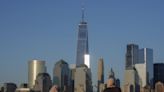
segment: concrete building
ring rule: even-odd
[[[147,77],[148,79],[146,68],[146,64],[135,64],[135,67],[138,73],[139,77],[139,83],[141,87],[146,87],[144,86],[148,85],[148,81]]]
[[[100,92],[100,87],[102,91],[102,88],[101,88],[102,86],[101,84],[104,84],[104,61],[103,61],[103,58],[100,58],[98,62],[98,86],[97,87],[98,87],[97,91]],[[101,85],[101,86],[100,85]]]
[[[70,89],[71,87],[71,92],[74,92],[74,86],[75,74],[76,68],[76,64],[72,64],[71,66],[70,64],[70,68],[71,78],[71,86]]]
[[[82,65],[77,68],[76,69],[75,73],[74,88],[74,92],[93,92],[92,82],[91,75],[91,71],[86,65]]]
[[[125,70],[124,83],[124,91],[122,92],[139,92],[140,90],[139,81],[139,77],[137,72],[135,68],[133,69],[131,69]]]
[[[37,60],[32,60],[28,62],[28,84],[29,88],[33,88],[34,87],[36,78],[39,73],[46,73],[46,70],[45,61]]]
[[[49,91],[52,86],[52,82],[49,74],[47,73],[39,73],[37,76],[36,80],[35,81],[35,85],[33,89],[34,91],[43,92],[49,92]]]
[[[71,86],[71,74],[68,63],[63,60],[59,60],[55,65],[53,71],[53,85],[58,85],[60,89],[60,92],[66,91],[67,92],[71,90],[70,88]]]

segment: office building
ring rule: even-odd
[[[139,64],[144,64],[145,74],[141,74],[144,75],[146,75],[146,79],[143,80],[145,80],[147,85],[150,84],[150,86],[153,86],[153,76],[154,78],[153,69],[154,69],[153,66],[154,68],[153,63],[153,49],[147,48],[142,48],[144,49],[140,49],[139,52]]]
[[[90,59],[89,61],[90,57],[89,53],[88,40],[88,34],[87,23],[84,19],[84,9],[82,9],[82,19],[79,25],[78,31],[78,35],[77,48],[76,61],[76,65],[77,67],[81,65],[82,64],[86,64],[90,69]]]
[[[53,71],[53,85],[58,85],[60,89],[60,92],[72,90],[70,89],[71,83],[71,75],[68,63],[63,60],[59,60],[55,65]]]
[[[97,91],[100,92],[102,90],[102,85],[100,84],[104,84],[104,63],[103,58],[100,58],[98,62],[98,86],[96,87],[98,87]],[[100,87],[100,85],[101,85],[101,86]],[[100,89],[101,87],[101,90]]]
[[[146,87],[144,86],[148,85],[148,81],[147,77],[148,79],[146,68],[146,64],[135,64],[135,69],[137,70],[139,77],[139,79],[140,83],[139,83],[141,87]]]
[[[138,53],[139,55],[139,46],[134,44],[129,44],[127,45],[126,58],[126,64],[125,69],[133,69],[136,63],[137,64],[139,62],[138,58],[139,59]]]
[[[35,83],[34,89],[32,90],[39,92],[49,92],[50,89],[52,85],[52,82],[49,74],[47,73],[39,73],[36,78]]]
[[[93,91],[92,82],[91,71],[85,64],[83,65],[82,65],[77,68],[76,67],[75,74],[75,78],[74,83],[75,81],[74,86],[74,92],[92,92]]]
[[[71,86],[70,89],[71,87],[71,92],[74,92],[74,86],[75,74],[76,68],[76,64],[72,64],[70,65],[70,69],[71,81]]]
[[[46,73],[46,70],[45,61],[37,60],[32,60],[28,62],[28,84],[29,88],[33,88],[34,87],[36,78],[39,73]]]
[[[133,69],[131,69],[125,70],[124,83],[124,91],[122,92],[139,92],[140,90],[139,81],[139,77],[137,72],[135,68]]]
[[[154,84],[158,82],[159,81],[163,83],[164,83],[164,72],[163,74],[164,68],[164,63],[155,63],[154,66]]]
[[[135,67],[138,73],[140,81],[140,84],[142,88],[148,86],[146,85],[150,85],[152,88],[153,84],[153,50],[148,48],[142,48],[144,49],[140,49],[139,52],[139,61],[136,65],[135,63]]]

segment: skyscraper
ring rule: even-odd
[[[91,70],[84,64],[82,65],[77,68],[76,67],[75,74],[75,79],[74,88],[74,92],[93,92],[92,85],[92,83]]]
[[[77,48],[76,64],[77,67],[81,65],[82,64],[87,64],[88,68],[90,68],[89,52],[88,43],[88,34],[87,23],[84,19],[84,8],[82,8],[82,19],[79,25],[78,31],[78,35]]]
[[[63,60],[59,60],[55,65],[53,71],[53,84],[58,85],[60,89],[60,92],[67,91],[71,90],[70,89],[71,83],[71,78],[70,71],[68,63]]]
[[[97,91],[99,92],[100,90],[100,85],[103,84],[104,84],[104,63],[103,58],[100,58],[98,62],[98,90]]]
[[[144,70],[139,69],[142,71],[140,72],[145,71],[145,74],[141,74],[141,76],[146,75],[145,78],[147,79],[144,80],[146,83],[151,85],[152,87],[153,83],[153,75],[154,77],[153,72],[153,49],[147,48],[142,48],[144,49],[140,49],[139,52],[139,64],[144,64],[144,68],[145,66]]]
[[[139,58],[139,46],[134,44],[128,44],[127,47],[126,55],[126,59],[125,63],[126,61],[125,65],[126,63],[125,67],[124,84],[124,92],[139,92],[139,77],[136,69],[135,68],[135,64],[136,64],[140,61],[138,60]]]
[[[39,73],[46,73],[46,70],[45,61],[37,60],[31,60],[33,61],[29,61],[28,64],[28,84],[29,88],[33,88],[34,87],[36,78]]]
[[[125,69],[130,69],[134,68],[135,64],[139,62],[138,61],[139,55],[138,57],[139,51],[139,46],[134,44],[128,44],[127,46],[126,59],[126,64]]]

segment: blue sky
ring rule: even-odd
[[[163,41],[164,31],[164,11],[164,0],[97,0],[57,0],[4,0],[0,0],[0,75],[0,83],[7,82],[13,82],[18,83],[27,82],[27,76],[28,72],[27,69],[27,64],[29,60],[36,59],[45,60],[48,69],[48,73],[52,75],[52,70],[54,65],[58,60],[63,59],[70,64],[74,64],[75,62],[76,49],[77,39],[77,33],[78,25],[81,19],[81,8],[82,2],[85,2],[85,18],[88,23],[89,39],[89,47],[90,51],[93,76],[94,83],[96,83],[96,78],[97,62],[100,57],[103,57],[105,62],[105,77],[107,77],[108,71],[112,66],[118,78],[123,79],[123,72],[125,61],[125,57],[126,45],[129,43],[133,43],[138,44],[141,48],[146,47],[154,49],[154,62],[161,62],[161,60],[164,60],[164,45]]]

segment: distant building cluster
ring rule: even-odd
[[[93,86],[92,79],[92,74],[90,64],[90,58],[88,42],[88,34],[87,23],[84,19],[84,9],[82,9],[82,19],[79,25],[78,30],[77,50],[76,57],[76,64],[69,65],[66,61],[61,59],[54,64],[52,78],[47,72],[46,62],[42,60],[32,60],[28,62],[28,83],[24,83],[19,86],[13,83],[4,83],[0,88],[0,92],[49,92],[52,87],[56,86],[58,92],[103,92],[107,87],[108,83],[104,81],[104,61],[102,57],[98,61],[97,80],[97,84]],[[113,69],[111,68],[108,75],[108,79],[113,79],[114,83],[115,86],[122,89],[122,92],[164,92],[164,63],[153,63],[153,49],[148,48],[144,48],[140,49],[138,45],[134,44],[128,44],[126,50],[125,60],[125,64],[124,79],[122,85],[121,84],[120,80],[116,77]],[[93,90],[95,88],[98,90]]]
[[[156,89],[158,89],[159,88],[155,86],[157,82],[162,82],[162,85],[164,82],[161,80],[164,79],[164,76],[161,75],[164,73],[161,73],[162,69],[164,69],[164,68],[160,67],[157,65],[162,66],[162,64],[153,64],[153,50],[149,48],[147,48],[139,49],[139,46],[135,44],[128,44],[127,46],[126,57],[126,61],[124,77],[123,88],[123,92],[154,92],[154,89],[155,87],[155,92],[164,92],[164,91],[156,91]],[[158,70],[158,75],[157,73]]]

